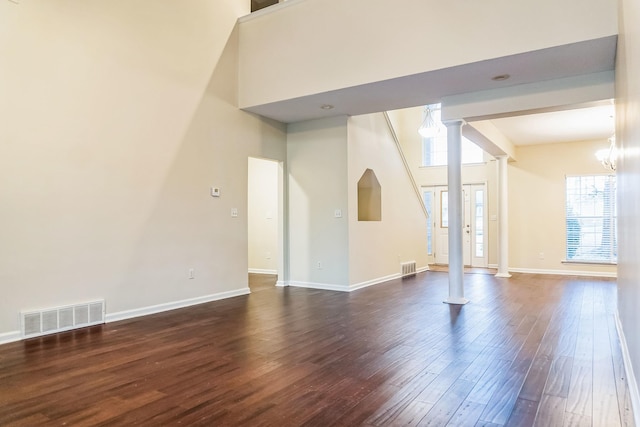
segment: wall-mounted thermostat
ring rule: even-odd
[[[214,197],[220,197],[220,188],[216,187],[211,187],[211,196]]]

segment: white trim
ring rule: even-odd
[[[375,285],[392,280],[396,279],[401,278],[400,272],[395,274],[386,276],[366,281],[355,284],[349,285],[349,292]],[[417,274],[417,269],[416,272]]]
[[[19,341],[23,338],[21,332],[22,331],[12,331],[10,332],[0,333],[0,345],[9,343]]]
[[[626,375],[628,388],[629,388],[632,413],[636,426],[640,426],[640,395],[630,356],[628,346],[619,316],[619,313],[616,309],[615,318],[616,328],[621,348],[623,358],[623,362]]]
[[[249,268],[248,271],[248,273],[253,274],[258,274],[273,275],[277,275],[278,271],[273,269],[259,269]]]
[[[331,284],[327,284],[312,282],[302,282],[290,281],[289,286],[293,287],[297,287],[313,289],[325,290],[345,292],[350,292],[349,286],[343,285]]]
[[[289,286],[289,283],[281,280],[278,280],[276,283],[276,287],[285,287]]]
[[[487,268],[492,269],[496,269],[498,268],[498,264],[489,264],[488,263]]]
[[[578,276],[597,277],[601,277],[616,278],[618,273],[614,272],[583,271],[565,270],[553,270],[541,269],[519,268],[515,268],[509,267],[507,271],[514,273],[542,274],[553,275]]]
[[[171,302],[145,307],[108,314],[105,317],[105,322],[108,323],[148,315],[176,309],[183,308],[204,303],[210,302],[242,295],[247,295],[251,292],[248,287],[194,298]]]
[[[371,286],[402,278],[401,273],[396,273],[394,274],[377,278],[362,282],[350,285],[343,285],[327,284],[308,282],[290,282],[287,284],[283,284],[279,286],[287,286],[315,289],[336,291],[345,292],[350,292]],[[416,274],[429,271],[428,265],[416,269]],[[411,277],[411,275],[406,277]]]

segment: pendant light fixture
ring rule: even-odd
[[[442,126],[440,122],[439,117],[436,117],[435,111],[440,109],[434,107],[439,107],[439,103],[435,105],[429,105],[425,106],[424,114],[424,118],[417,132],[424,138],[432,138],[436,137],[440,134]]]
[[[596,157],[602,164],[605,168],[611,171],[615,171],[616,169],[617,151],[615,134],[608,139],[610,145],[608,149],[601,149],[596,152]]]

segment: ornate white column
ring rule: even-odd
[[[511,277],[508,270],[508,256],[509,250],[508,246],[509,242],[508,221],[508,156],[505,155],[497,157],[498,173],[498,240],[499,244],[498,251],[498,273],[494,276],[507,278]]]
[[[461,149],[463,120],[452,120],[445,123],[447,128],[448,192],[448,222],[449,270],[449,296],[444,302],[450,304],[465,304],[469,302],[464,296],[464,285],[463,281],[464,275],[463,250],[463,220],[462,179],[461,174],[462,168]]]

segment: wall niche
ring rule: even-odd
[[[381,221],[381,186],[374,171],[367,168],[358,182],[358,221]]]

